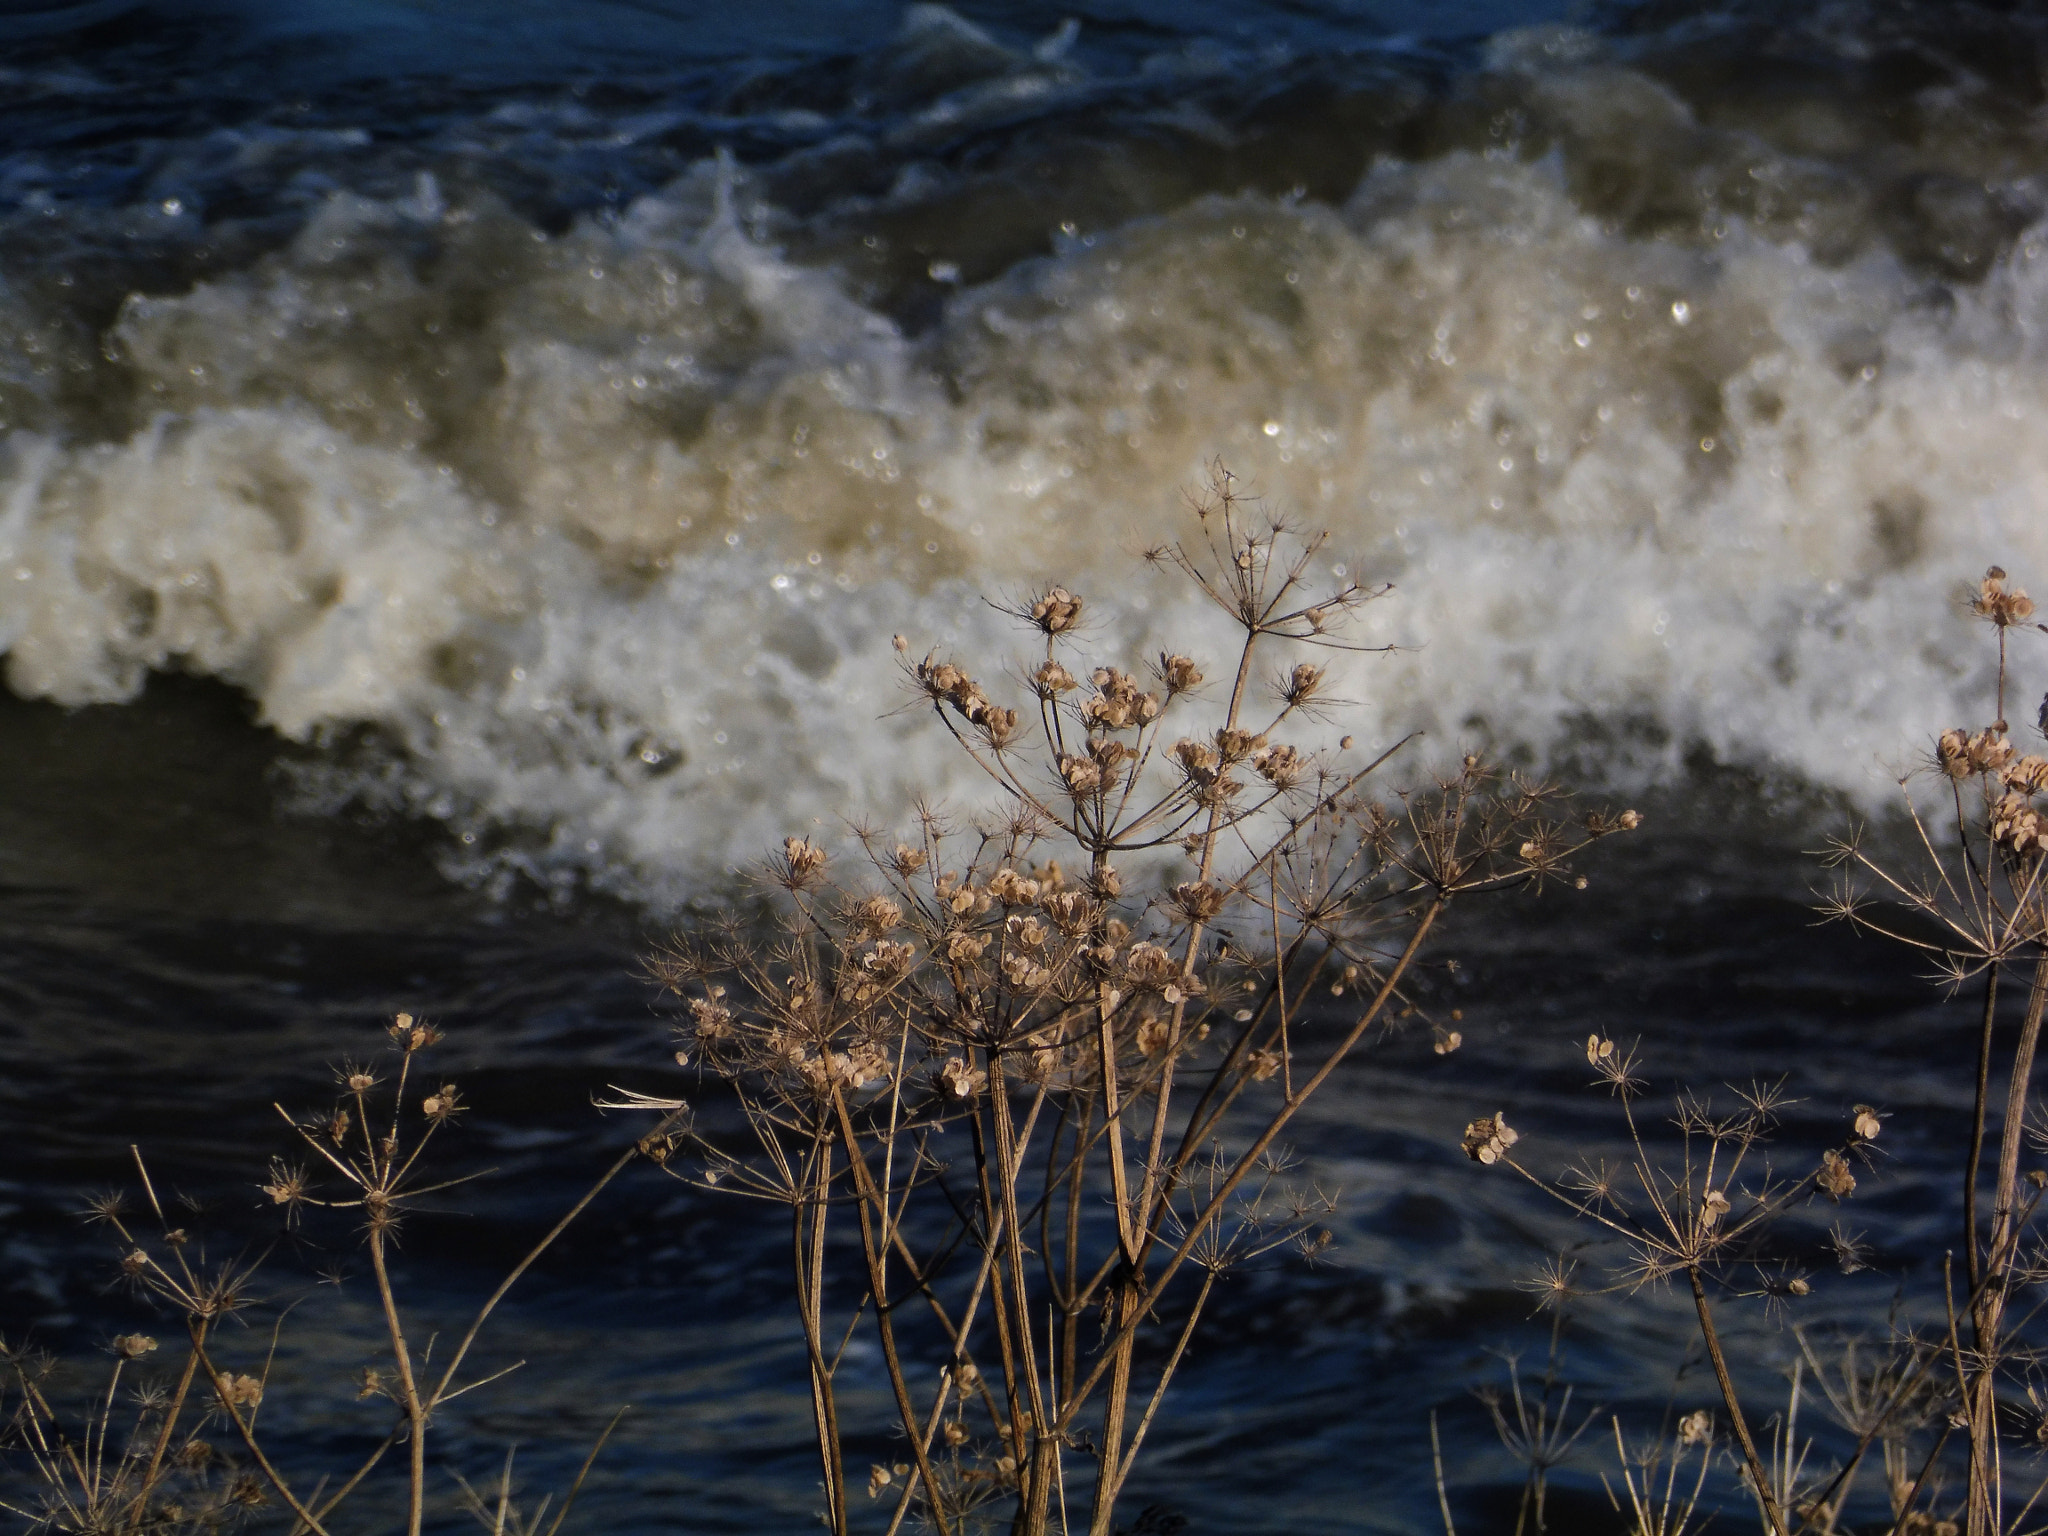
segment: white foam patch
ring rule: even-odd
[[[1691,745],[1871,797],[1915,738],[1983,716],[1984,648],[1961,622],[1956,595],[1993,559],[2048,589],[2048,372],[2041,345],[2048,267],[2032,234],[1979,289],[1939,293],[1883,256],[1835,270],[1732,224],[1707,248],[1621,238],[1576,211],[1558,166],[1463,156],[1375,169],[1345,209],[1223,198],[1094,237],[955,298],[934,330],[912,339],[773,247],[774,218],[727,167],[707,166],[615,222],[548,238],[488,204],[450,208],[430,183],[396,204],[338,196],[285,253],[180,297],[132,300],[113,335],[155,419],[120,443],[12,433],[0,473],[0,638],[14,690],[71,704],[131,698],[151,668],[189,667],[248,689],[276,730],[301,741],[369,724],[402,751],[382,790],[458,826],[481,854],[514,828],[515,857],[546,879],[577,872],[661,902],[816,818],[898,818],[913,787],[966,797],[981,791],[929,722],[903,715],[889,636],[958,648],[993,673],[1014,634],[977,594],[1059,577],[1111,620],[1097,640],[1225,660],[1226,627],[1131,567],[1132,550],[1178,530],[1177,494],[1214,454],[1297,519],[1333,530],[1333,563],[1399,590],[1367,613],[1366,638],[1415,648],[1343,663],[1365,741],[1416,729],[1553,753],[1583,722],[1652,721],[1669,739],[1637,765],[1658,773]]]

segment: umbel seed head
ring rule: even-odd
[[[1083,606],[1081,599],[1056,584],[1034,599],[1029,610],[1032,621],[1048,636],[1062,634],[1074,628],[1079,622]]]
[[[1519,1134],[1508,1126],[1503,1113],[1480,1118],[1466,1126],[1462,1145],[1469,1158],[1484,1165],[1490,1165],[1500,1160],[1519,1139]]]
[[[2005,588],[2006,571],[1995,565],[1989,567],[1980,585],[1979,594],[1972,604],[1973,612],[2002,629],[2026,620],[2035,612],[2035,606],[2023,590]]]

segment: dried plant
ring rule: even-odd
[[[1463,1146],[1476,1162],[1510,1168],[1593,1226],[1619,1249],[1610,1284],[1624,1289],[1683,1278],[1729,1428],[1736,1468],[1770,1536],[1833,1533],[1874,1446],[1890,1513],[1888,1532],[2013,1536],[2028,1529],[2047,1483],[2037,1482],[2016,1515],[2009,1506],[2009,1451],[2023,1441],[2048,1445],[2041,1351],[2028,1334],[2043,1312],[2047,1274],[2032,1227],[2048,1171],[2020,1166],[2043,1120],[2030,1086],[2048,997],[2048,824],[2038,802],[2048,787],[2048,757],[2017,751],[2005,720],[2010,646],[2035,609],[1993,566],[1969,606],[1995,630],[1998,663],[1992,723],[1942,732],[1922,766],[1899,779],[1916,863],[1909,871],[1872,852],[1860,832],[1833,840],[1824,855],[1835,881],[1823,900],[1823,915],[1914,948],[1949,991],[1977,987],[1979,1020],[1974,1099],[1960,1160],[1961,1273],[1943,1259],[1944,1316],[1920,1330],[1893,1323],[1881,1348],[1846,1340],[1829,1363],[1801,1331],[1791,1402],[1761,1446],[1722,1344],[1715,1307],[1750,1299],[1781,1316],[1813,1287],[1793,1248],[1773,1237],[1793,1208],[1852,1197],[1885,1118],[1870,1104],[1853,1105],[1837,1140],[1794,1175],[1773,1166],[1765,1152],[1786,1102],[1777,1084],[1739,1089],[1725,1112],[1695,1093],[1681,1092],[1666,1127],[1644,1121],[1636,1106],[1645,1086],[1633,1052],[1595,1034],[1584,1047],[1597,1084],[1614,1094],[1632,1154],[1619,1169],[1584,1158],[1538,1174],[1515,1149],[1521,1138],[1498,1113],[1468,1125]],[[1809,1369],[1852,1448],[1836,1465],[1808,1474],[1809,1448],[1795,1437],[1801,1382]],[[1641,1532],[1684,1529],[1695,1503],[1648,1502],[1648,1463],[1623,1451],[1629,1517]],[[1868,1267],[1868,1250],[1838,1223],[1825,1246],[1844,1273]],[[2028,979],[2026,1004],[2016,1023],[1999,1012],[2001,984],[2015,970]],[[1995,1129],[1998,1145],[1988,1223],[1980,1210],[1986,1139]],[[1952,1511],[1944,1474],[1960,1454],[1961,1501]],[[2048,699],[2038,723],[2048,733]]]
[[[117,1276],[182,1334],[170,1376],[133,1381],[160,1343],[139,1331],[115,1337],[107,1383],[79,1415],[67,1414],[52,1392],[55,1365],[32,1350],[0,1348],[14,1399],[4,1442],[25,1452],[33,1497],[0,1505],[37,1528],[102,1536],[220,1529],[275,1501],[289,1511],[291,1532],[327,1536],[335,1516],[395,1448],[404,1447],[407,1533],[419,1536],[427,1515],[430,1428],[440,1408],[518,1367],[463,1381],[463,1369],[488,1319],[509,1291],[606,1185],[667,1135],[667,1121],[621,1155],[497,1285],[434,1373],[401,1304],[389,1256],[419,1200],[477,1177],[432,1178],[427,1155],[440,1132],[466,1111],[457,1086],[423,1079],[425,1055],[442,1037],[435,1027],[400,1013],[389,1027],[384,1063],[345,1063],[337,1072],[339,1099],[319,1114],[298,1117],[278,1108],[310,1162],[273,1161],[261,1191],[294,1227],[307,1212],[342,1212],[368,1256],[388,1342],[388,1365],[360,1371],[357,1400],[385,1402],[394,1412],[389,1431],[365,1460],[312,1482],[281,1470],[261,1423],[263,1406],[277,1396],[271,1368],[287,1312],[254,1290],[266,1255],[210,1259],[199,1237],[166,1209],[139,1148],[132,1152],[147,1219],[135,1219],[120,1193],[94,1197],[87,1217],[113,1237]],[[222,1325],[263,1311],[275,1317],[260,1359],[234,1362],[249,1351],[223,1338]],[[487,1522],[505,1529],[517,1511],[501,1497]],[[546,1532],[558,1532],[577,1490],[572,1487]],[[518,1529],[540,1528],[538,1512]]]
[[[1057,585],[1007,607],[1040,643],[1018,666],[1014,703],[1003,703],[966,663],[932,653],[905,665],[906,680],[995,790],[995,809],[973,817],[923,805],[902,841],[857,828],[852,860],[793,836],[766,872],[778,899],[772,933],[736,920],[678,937],[652,967],[684,1005],[677,1057],[738,1103],[748,1134],[742,1143],[684,1121],[665,1164],[675,1176],[785,1207],[829,1529],[855,1525],[838,1383],[847,1343],[864,1324],[876,1333],[905,1450],[866,1479],[891,1534],[913,1516],[943,1533],[1002,1521],[1021,1536],[1040,1536],[1085,1498],[1090,1536],[1110,1536],[1116,1506],[1220,1276],[1280,1247],[1318,1247],[1329,1196],[1291,1180],[1282,1137],[1301,1109],[1358,1046],[1417,1013],[1416,969],[1446,910],[1464,898],[1558,880],[1583,844],[1638,824],[1634,813],[1568,822],[1551,791],[1471,757],[1420,789],[1379,788],[1392,749],[1366,762],[1288,738],[1333,703],[1320,654],[1357,649],[1348,620],[1379,593],[1349,581],[1317,587],[1325,543],[1265,514],[1219,466],[1193,507],[1196,535],[1148,557],[1185,577],[1238,631],[1236,652],[1209,689],[1205,661],[1171,651],[1144,665],[1083,660],[1084,598]],[[682,1115],[682,1101],[622,1092],[611,1105]],[[1434,1020],[1439,1050],[1460,1037]]]

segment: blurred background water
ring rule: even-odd
[[[890,635],[993,658],[1012,638],[981,596],[1060,578],[1089,598],[1102,649],[1217,651],[1227,639],[1183,594],[1134,570],[1212,454],[1301,521],[1331,528],[1333,570],[1396,583],[1368,624],[1399,652],[1346,664],[1360,740],[1484,745],[1646,807],[1650,828],[1592,865],[1593,889],[1498,910],[1448,941],[1468,1047],[1448,1059],[1409,1039],[1349,1069],[1300,1144],[1346,1197],[1327,1264],[1243,1280],[1192,1362],[1140,1491],[1214,1532],[1428,1527],[1425,1404],[1441,1407],[1460,1507],[1483,1529],[1512,1477],[1467,1389],[1542,1334],[1516,1281],[1569,1233],[1456,1153],[1463,1122],[1498,1106],[1541,1138],[1589,1124],[1574,1038],[1640,1035],[1662,1080],[1792,1073],[1796,1140],[1879,1098],[1893,1155],[1855,1215],[1898,1253],[1814,1293],[1811,1319],[1878,1315],[1909,1245],[1940,1248],[1970,1027],[1895,954],[1809,925],[1810,847],[1850,815],[1881,814],[1895,769],[1938,727],[1982,720],[1987,669],[1957,599],[1990,561],[2048,580],[2044,21],[2034,7],[1909,4],[799,4],[6,4],[0,18],[0,1093],[8,1128],[0,1328],[82,1348],[134,1320],[72,1212],[140,1144],[240,1242],[263,1230],[250,1188],[277,1142],[269,1099],[309,1099],[391,1008],[438,1017],[474,1103],[473,1155],[510,1171],[406,1259],[449,1316],[631,1130],[589,1110],[601,1083],[662,1086],[663,1029],[634,956],[773,838],[846,816],[897,821],[914,787],[968,801],[975,787],[895,691]],[[514,1440],[536,1485],[564,1480],[617,1402],[637,1404],[592,1481],[590,1517],[638,1531],[798,1528],[816,1499],[773,1218],[649,1177],[620,1188],[522,1296],[503,1338],[521,1381],[450,1428],[477,1473]],[[1574,1337],[1582,1394],[1653,1421],[1672,1391],[1684,1320],[1657,1296],[1608,1305]],[[346,1285],[303,1308],[299,1431],[310,1454],[382,1435],[332,1362],[374,1348],[360,1293]],[[1758,1371],[1790,1359],[1790,1335],[1758,1309],[1740,1347]]]

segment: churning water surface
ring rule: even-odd
[[[380,1009],[415,1004],[446,1018],[518,1180],[463,1241],[416,1257],[447,1295],[547,1210],[589,1128],[588,1088],[660,1060],[659,1031],[627,969],[644,934],[785,832],[975,790],[941,735],[900,705],[890,637],[999,657],[1013,638],[984,597],[1058,578],[1088,599],[1104,648],[1215,652],[1228,638],[1180,591],[1134,571],[1212,455],[1331,543],[1333,569],[1396,584],[1339,684],[1360,740],[1480,744],[1651,800],[1654,826],[1588,893],[1466,936],[1470,1061],[1401,1050],[1350,1077],[1318,1131],[1318,1164],[1353,1192],[1330,1269],[1251,1284],[1193,1370],[1156,1482],[1202,1530],[1404,1528],[1432,1518],[1415,1406],[1444,1404],[1461,1488],[1504,1476],[1462,1388],[1527,1327],[1511,1278],[1555,1233],[1454,1160],[1458,1125],[1510,1089],[1533,1121],[1577,1101],[1561,1039],[1597,1025],[1658,1040],[1671,1065],[1730,1075],[1776,1059],[1833,1115],[1889,1060],[1894,1104],[1947,1102],[1952,1040],[1898,963],[1808,933],[1798,849],[1828,817],[1882,805],[1895,766],[1936,728],[1982,717],[1987,658],[1959,621],[1956,595],[1992,560],[2048,587],[2048,140],[2042,133],[2048,24],[2028,8],[1927,5],[1159,4],[608,3],[5,4],[0,26],[0,925],[9,1159],[6,1323],[86,1341],[110,1314],[62,1210],[137,1140],[216,1196],[261,1164],[267,1097],[319,1077]],[[562,1415],[641,1403],[594,1495],[631,1529],[744,1530],[801,1522],[810,1496],[792,1344],[769,1301],[778,1240],[745,1210],[650,1188],[622,1198],[521,1315],[538,1383],[474,1434],[479,1467],[512,1438],[574,1466]],[[1678,1335],[1652,1301],[1587,1341],[1586,1372],[1609,1396],[1661,1401]],[[1902,1109],[1890,1231],[1947,1220],[1927,1182],[1948,1144]]]

